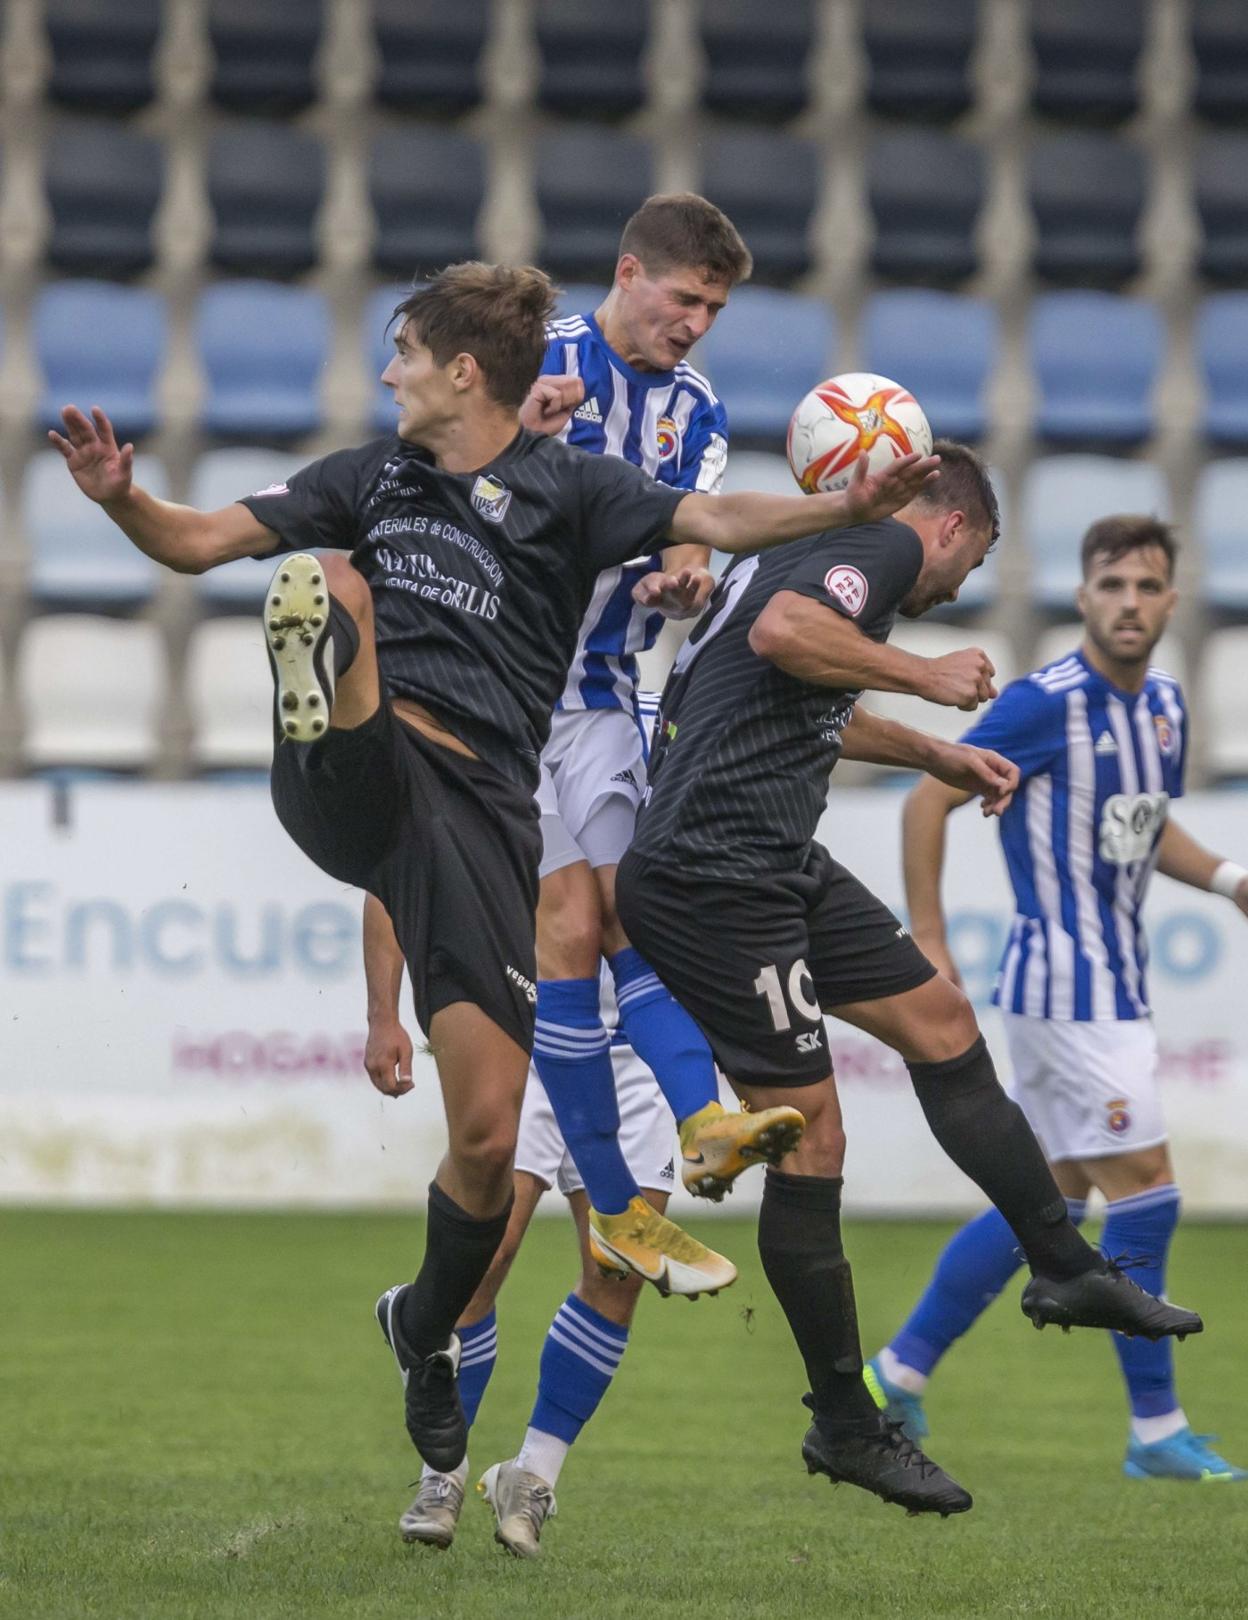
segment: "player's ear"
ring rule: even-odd
[[[627,290],[644,270],[640,262],[632,253],[624,253],[620,258],[617,264],[615,278],[616,284]]]
[[[481,374],[478,362],[471,353],[461,352],[453,357],[445,369],[452,386],[457,392],[466,392]]]
[[[964,535],[966,528],[966,517],[962,511],[956,509],[946,514],[941,526],[941,541],[943,546],[948,547],[956,544]]]

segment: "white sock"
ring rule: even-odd
[[[918,1395],[923,1393],[928,1383],[928,1376],[902,1362],[888,1346],[880,1351],[877,1359],[887,1381],[910,1393]]]
[[[454,1480],[462,1490],[465,1486],[469,1467],[467,1455],[461,1464],[448,1475],[432,1468],[427,1463],[422,1464],[421,1477],[422,1482],[431,1477],[448,1477]]]
[[[516,1459],[517,1466],[523,1470],[535,1474],[553,1489],[556,1484],[564,1461],[570,1449],[569,1444],[546,1432],[529,1427]]]
[[[1188,1421],[1182,1408],[1175,1408],[1172,1412],[1154,1417],[1131,1417],[1131,1429],[1133,1437],[1143,1444],[1153,1444],[1166,1439],[1187,1427]]]

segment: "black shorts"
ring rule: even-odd
[[[453,1001],[472,1001],[527,1051],[532,1047],[536,994],[535,927],[541,835],[534,797],[488,764],[450,751],[405,724],[384,701],[377,714],[353,731],[332,730],[310,746],[278,742],[272,772],[272,795],[279,819],[299,847],[328,875],[373,893],[388,910],[411,977],[418,1022],[427,1034],[433,1014]]]
[[[729,881],[662,866],[633,851],[627,852],[617,872],[616,897],[619,916],[627,936],[704,1031],[719,1066],[734,1080],[750,1086],[800,1086],[820,1081],[832,1071],[822,1014],[856,1002],[882,999],[916,988],[936,972],[895,916],[858,880],[815,843],[801,870],[759,873],[748,882]]]

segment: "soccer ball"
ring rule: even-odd
[[[921,407],[907,390],[885,377],[867,373],[848,373],[831,378],[811,390],[795,409],[788,430],[786,447],[790,468],[804,492],[834,492],[847,487],[859,454],[867,453],[869,471],[881,472],[891,461],[914,451],[926,455],[932,451],[932,432]]]

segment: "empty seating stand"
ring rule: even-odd
[[[125,113],[148,104],[155,95],[153,57],[161,20],[160,0],[45,0],[44,19],[51,56],[47,93],[54,101],[86,112]]]
[[[1207,605],[1219,613],[1248,614],[1248,459],[1230,459],[1212,462],[1201,471],[1196,491],[1193,529],[1203,562],[1203,594]]]
[[[1197,711],[1206,748],[1208,768],[1217,779],[1236,781],[1240,787],[1248,785],[1248,706],[1244,701],[1244,693],[1248,688],[1248,627],[1228,627],[1215,632],[1204,644],[1200,673]]]
[[[1024,482],[1022,523],[1033,570],[1033,600],[1047,611],[1070,612],[1080,577],[1079,551],[1082,537],[1091,523],[1110,514],[1125,513],[1170,518],[1169,492],[1160,471],[1154,463],[1087,454],[1043,457],[1032,465]]]
[[[1248,121],[1248,11],[1241,0],[1200,0],[1191,6],[1191,36],[1196,65],[1193,105],[1198,113],[1209,120],[1243,124]]]
[[[1137,238],[1145,201],[1146,167],[1143,154],[1120,137],[1092,131],[1069,131],[1036,140],[1028,154],[1028,198],[1038,231],[1033,263],[1037,273],[1049,281],[1087,286],[1117,286],[1140,271],[1141,259]]]
[[[1203,240],[1198,261],[1200,272],[1213,281],[1241,284],[1248,275],[1248,141],[1248,134],[1235,133],[1208,134],[1198,143],[1194,165],[1195,199]]]
[[[810,61],[815,38],[816,16],[812,0],[702,0],[700,11],[700,41],[706,61],[701,103],[708,111],[727,117],[779,122],[797,115],[807,103]]]
[[[1145,17],[1143,0],[1115,0],[1108,4],[1087,0],[1030,0],[1030,40],[1034,59],[1033,104],[1041,113],[1059,119],[1116,122],[1131,116],[1139,106],[1138,70],[1144,41]]]
[[[64,767],[119,771],[138,771],[154,763],[158,745],[158,716],[167,686],[165,664],[159,633],[154,624],[78,614],[37,617],[28,624],[18,646],[16,686],[25,725],[23,753],[27,768],[42,770]]]
[[[269,449],[230,446],[208,451],[195,463],[187,503],[200,511],[215,511],[267,488],[284,483],[305,460],[297,454]],[[211,569],[197,578],[199,597],[213,609],[240,612],[260,608],[275,565],[274,560],[245,558]]]
[[[814,145],[778,132],[719,128],[705,141],[702,191],[729,215],[749,246],[754,259],[754,279],[783,285],[805,273],[811,265],[810,228],[818,197],[818,169]]]
[[[969,141],[936,130],[921,131],[893,129],[878,134],[870,145],[867,158],[868,199],[875,231],[871,262],[877,274],[894,280],[924,284],[947,284],[967,277],[978,265],[973,229],[985,198],[983,152]]]
[[[611,4],[586,5],[584,0],[537,0],[534,19],[540,62],[538,100],[542,107],[564,116],[611,119],[634,113],[644,101],[643,55],[649,24],[650,0],[611,0]]]
[[[70,273],[127,278],[151,266],[154,256],[152,227],[163,184],[164,157],[158,141],[105,120],[59,119],[44,143],[45,186],[52,223],[47,252],[50,263]]]
[[[861,337],[861,369],[903,381],[920,402],[936,435],[974,441],[985,435],[985,389],[999,358],[999,332],[996,311],[984,301],[943,291],[920,289],[895,289],[876,294],[865,307]]]
[[[164,359],[167,334],[165,301],[155,292],[100,282],[73,280],[49,284],[37,297],[32,323],[35,352],[43,378],[38,414],[41,427],[61,429],[61,409],[72,402],[85,412],[98,404],[111,419],[121,442],[148,433],[155,427],[157,416],[156,382]]]
[[[792,411],[803,396],[827,376],[837,341],[832,313],[821,300],[778,290],[748,285],[737,289],[694,355],[698,367],[707,373],[713,389],[726,402],[732,443],[753,442],[777,447],[783,443]]]
[[[929,0],[875,0],[863,9],[861,29],[868,64],[866,94],[871,109],[890,118],[942,121],[954,119],[968,109],[971,101],[970,63],[976,36],[978,0],[944,0],[937,6]]]
[[[150,599],[156,587],[159,566],[134,546],[99,506],[79,491],[57,450],[38,451],[28,464],[21,491],[21,527],[29,554],[29,589],[40,607],[86,610],[132,611]],[[169,495],[163,463],[142,455],[135,457],[134,478],[141,487],[159,499]]]
[[[626,219],[654,189],[652,152],[648,143],[635,136],[593,125],[566,125],[550,131],[540,138],[537,157],[537,200],[543,232],[537,261],[557,275],[610,279],[616,261],[619,236]]]
[[[1204,431],[1211,441],[1220,446],[1248,445],[1248,292],[1225,292],[1206,299],[1200,309],[1196,324],[1196,342],[1205,389]]]
[[[1131,445],[1148,437],[1153,427],[1151,396],[1161,364],[1164,338],[1160,315],[1153,304],[1108,293],[1068,291],[1043,295],[1033,302],[1029,318],[1030,359],[1039,397],[1036,425],[1038,435],[1053,441]]]
[[[227,281],[207,288],[201,297],[196,318],[197,350],[209,385],[201,413],[201,424],[210,434],[281,441],[311,432],[322,423],[321,374],[328,357],[331,336],[328,310],[323,296],[313,290],[257,281]]]
[[[437,125],[409,125],[378,134],[371,147],[368,171],[369,193],[376,225],[372,261],[380,271],[409,276],[434,271],[449,263],[478,256],[477,221],[485,196],[485,166],[480,142],[466,135]]]
[[[221,106],[248,113],[285,116],[310,105],[316,92],[314,63],[323,28],[324,14],[323,0],[208,0],[207,28],[214,61],[210,85],[211,98]]]
[[[489,0],[379,0],[373,0],[373,21],[378,68],[373,94],[383,105],[424,117],[459,115],[481,100],[480,57],[486,41],[489,18]]]
[[[326,173],[324,148],[318,139],[276,122],[256,120],[217,130],[210,140],[207,182],[215,224],[210,246],[210,261],[221,268],[252,275],[285,278],[310,269],[317,259],[316,219],[324,198]]]

